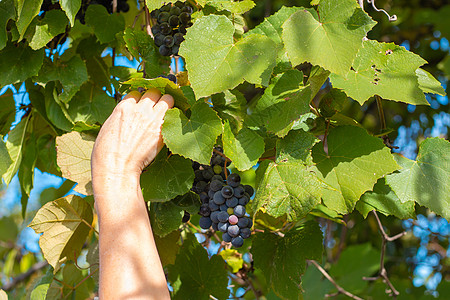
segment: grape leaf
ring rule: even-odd
[[[203,7],[207,5],[211,6],[215,8],[219,11],[223,10],[227,10],[233,14],[242,14],[252,9],[255,5],[255,3],[251,0],[230,1],[228,0],[198,0],[197,2]]]
[[[0,94],[0,135],[4,135],[8,133],[10,129],[11,125],[15,118],[15,103],[12,91],[10,91],[6,90],[1,96]]]
[[[214,109],[222,120],[228,120],[232,129],[235,130],[240,130],[244,119],[247,114],[246,109],[247,102],[243,94],[236,90],[227,90],[222,93],[212,95],[211,100],[213,104]]]
[[[145,2],[149,10],[150,11],[154,11],[152,10],[158,9],[169,2],[170,1],[164,0],[145,0]],[[176,1],[184,2],[187,0],[178,0]]]
[[[243,267],[244,261],[241,254],[238,251],[234,249],[224,249],[218,253],[225,261],[230,268],[232,273],[236,273]]]
[[[87,195],[92,195],[91,168],[90,163],[91,155],[95,140],[95,137],[74,131],[56,138],[57,160],[57,163],[61,170],[63,177],[67,178],[78,183],[74,190],[80,193]]]
[[[146,201],[157,202],[163,202],[168,201],[179,195],[182,195],[188,192],[192,186],[194,181],[194,173],[191,161],[175,154],[167,158],[167,151],[162,150],[148,168],[141,174],[141,186],[144,198]]]
[[[40,10],[43,0],[16,0],[15,3],[17,11],[17,19],[16,26],[21,40],[28,27],[34,18],[36,16],[39,14]]]
[[[12,43],[7,43],[6,47],[0,51],[0,66],[2,66],[2,70],[0,73],[0,86],[4,86],[8,84],[24,81],[31,76],[37,75],[42,65],[44,56],[44,50],[42,49],[35,51],[24,43],[21,43],[17,46]]]
[[[250,35],[236,42],[233,41],[234,25],[226,16],[210,15],[198,19],[188,31],[179,51],[180,55],[185,58],[190,82],[195,93],[198,98],[209,96],[237,86],[245,80],[252,84],[267,85],[269,81],[272,70],[275,65],[276,51],[276,46],[270,39],[265,36],[257,34]]]
[[[224,153],[233,162],[235,167],[240,171],[244,171],[249,169],[255,165],[258,161],[258,160],[264,152],[264,139],[255,132],[247,128],[242,128],[235,136],[233,133],[228,122],[226,122],[223,127],[223,135],[222,139],[223,143]]]
[[[161,262],[162,265],[165,266],[170,264],[174,264],[177,255],[180,247],[178,243],[181,235],[180,231],[173,231],[165,237],[161,237],[157,235],[154,236],[155,241]]]
[[[53,279],[53,273],[51,267],[45,274],[45,275],[40,278],[39,279],[34,285],[30,294],[29,300],[39,300],[46,299],[47,293],[51,283],[52,283]]]
[[[228,278],[227,277],[226,265],[222,258],[218,255],[213,255],[210,260],[206,251],[197,241],[193,235],[189,235],[185,240],[178,255],[174,266],[169,266],[169,279],[172,283],[180,279],[181,285],[172,298],[173,300],[185,299],[208,300],[211,295],[217,299],[227,299],[229,294],[227,287]]]
[[[87,9],[85,14],[86,24],[93,27],[95,35],[101,43],[107,43],[111,42],[115,40],[115,35],[119,32],[125,30],[125,23],[124,18],[122,14],[109,14],[104,6],[94,4],[96,5],[89,5]]]
[[[268,283],[277,295],[283,299],[301,299],[301,294],[300,279],[306,268],[306,259],[321,260],[323,251],[322,240],[322,233],[317,223],[310,221],[286,233],[284,237],[281,237],[272,233],[259,233],[254,236],[251,252],[254,260],[254,267],[261,270],[264,274]]]
[[[430,73],[420,68],[418,68],[415,73],[417,74],[419,87],[424,93],[430,93],[437,94],[442,96],[446,96],[446,93],[440,82],[433,77]]]
[[[130,89],[137,89],[140,87],[147,89],[151,88],[155,88],[159,90],[163,94],[169,94],[173,96],[175,103],[175,107],[176,107],[184,111],[188,109],[190,106],[187,99],[184,95],[180,87],[168,79],[160,77],[152,79],[138,78],[133,78],[123,83],[130,85]]]
[[[327,279],[325,279],[320,271],[314,266],[310,265],[306,270],[302,278],[302,285],[303,291],[302,295],[304,300],[308,300],[327,299],[326,294],[329,294],[334,287],[332,283]]]
[[[35,32],[29,44],[32,49],[35,50],[42,48],[56,36],[64,32],[68,21],[65,15],[62,11],[58,10],[49,10],[45,15],[43,19],[37,21]]]
[[[39,241],[40,248],[42,249],[44,257],[55,270],[56,273],[64,260],[74,260],[80,253],[82,247],[90,230],[90,226],[86,225],[92,223],[93,217],[92,209],[84,199],[78,196],[70,195],[69,196],[57,199],[46,204],[38,210],[35,217],[29,225],[36,233],[43,233]]]
[[[363,47],[359,52],[353,64],[353,70],[348,74],[346,78],[336,74],[330,76],[332,83],[335,88],[343,89],[347,95],[362,104],[372,96],[377,95],[385,99],[400,101],[407,103],[428,105],[424,95],[419,86],[416,70],[426,62],[420,56],[408,51],[403,47],[390,43],[381,43],[377,41],[368,40],[363,42]]]
[[[67,61],[56,60],[52,62],[50,59],[45,59],[42,67],[35,81],[43,83],[59,80],[63,87],[63,92],[57,98],[64,103],[68,103],[80,88],[82,84],[88,80],[88,75],[86,66],[83,60],[77,55],[75,55]]]
[[[387,216],[392,215],[400,219],[406,219],[415,218],[415,205],[414,201],[409,201],[402,203],[396,195],[385,182],[385,178],[380,178],[373,188],[373,191],[369,191],[362,195],[355,208],[366,218],[369,213],[373,210],[375,210]]]
[[[0,176],[2,176],[8,169],[12,162],[5,144],[2,139],[1,141],[0,139]]]
[[[291,7],[287,7],[283,6],[281,9],[274,14],[264,19],[264,21],[254,28],[246,33],[244,36],[252,34],[258,34],[265,35],[271,39],[276,45],[277,49],[277,61],[287,62],[289,61],[282,39],[282,26],[285,21],[295,12],[303,8]]]
[[[289,57],[293,65],[298,65],[306,61],[342,76],[346,76],[350,69],[358,51],[362,46],[362,40],[370,29],[376,24],[358,5],[356,1],[350,0],[322,0],[318,7],[318,12],[312,9],[307,9],[301,10],[291,15],[282,26],[283,28],[282,38]]]
[[[81,0],[60,0],[60,5],[62,10],[66,13],[67,17],[70,21],[72,27],[74,26],[75,22],[75,17],[78,11],[80,10],[81,6]]]
[[[322,184],[312,170],[300,160],[292,160],[286,159],[278,163],[272,162],[265,168],[260,165],[256,172],[257,178],[261,178],[252,206],[252,210],[256,212],[261,209],[274,217],[280,217],[286,214],[289,221],[295,221],[307,215],[320,201]]]
[[[334,210],[339,213],[346,214],[351,212],[362,194],[371,189],[379,178],[400,168],[388,149],[380,139],[369,135],[365,129],[359,127],[346,125],[334,128],[330,130],[327,138],[328,154],[324,152],[324,146],[322,141],[313,147],[312,152],[313,160],[318,170],[317,175],[321,176],[327,185],[323,190],[323,203],[329,208]]]
[[[32,115],[30,115],[21,120],[14,128],[14,129],[9,132],[8,137],[6,141],[6,147],[8,151],[10,158],[12,162],[9,166],[8,170],[2,176],[4,181],[8,185],[17,172],[22,161],[23,150],[26,141],[28,128],[30,121]]]
[[[165,69],[161,67],[161,57],[157,49],[154,44],[153,39],[148,34],[141,30],[128,28],[124,32],[124,38],[127,48],[130,52],[138,61],[143,60],[145,64],[145,71],[147,76],[151,78],[156,77],[164,73],[168,72],[167,66]]]
[[[438,138],[429,138],[420,143],[418,154],[416,160],[411,160],[396,154],[395,158],[403,169],[390,175],[386,176],[386,182],[399,198],[402,203],[409,201],[414,201],[423,206],[427,207],[450,221],[450,143],[444,139]]]
[[[175,108],[167,110],[162,128],[162,134],[165,142],[169,149],[175,154],[179,154],[203,164],[209,164],[212,153],[212,150],[217,138],[222,132],[222,124],[216,113],[204,102],[198,102],[191,107],[191,114],[189,120],[179,109]]]
[[[4,48],[6,44],[8,38],[7,33],[6,26],[10,18],[11,19],[15,19],[16,15],[16,14],[15,8],[13,0],[4,0],[0,2],[0,50]]]
[[[319,140],[313,135],[300,129],[301,130],[294,130],[289,132],[289,134],[282,139],[277,140],[276,147],[276,161],[281,162],[285,160],[300,160],[308,165],[312,165],[311,149]]]
[[[74,264],[65,264],[62,272],[63,276],[63,282],[64,282],[61,294],[61,298],[68,298],[76,292],[76,299],[89,299],[95,286],[95,282],[91,276],[87,277],[84,271]],[[72,288],[76,286],[76,289]]]

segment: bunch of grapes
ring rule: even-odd
[[[199,194],[202,203],[199,213],[202,217],[200,219],[199,224],[202,229],[209,229],[211,226],[213,230],[222,232],[222,239],[226,242],[230,242],[234,247],[238,248],[242,246],[245,239],[250,237],[253,224],[251,218],[246,217],[246,211],[245,207],[255,190],[249,185],[242,185],[240,176],[237,173],[229,174],[229,170],[225,166],[226,158],[215,152],[211,160],[211,165],[200,165],[194,162],[195,176],[193,191]],[[219,147],[215,148],[221,153],[224,151]]]
[[[159,47],[160,54],[164,56],[178,55],[179,48],[182,41],[184,41],[184,36],[186,33],[186,29],[192,25],[191,19],[191,15],[193,11],[192,7],[183,2],[177,2],[173,4],[169,3],[158,9],[151,12],[151,17],[156,20],[156,24],[151,29],[154,37],[155,45]]]
[[[113,1],[111,0],[83,0],[81,6],[81,7],[76,16],[77,19],[83,24],[85,24],[85,13],[89,5],[91,5],[98,4],[103,6],[107,9],[108,13],[112,14],[113,12]],[[130,7],[126,0],[117,0],[117,7],[116,11],[119,12],[128,12]]]

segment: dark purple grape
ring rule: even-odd
[[[214,173],[211,167],[207,166],[203,171],[202,176],[203,174],[203,176],[206,180],[210,180],[214,175]]]
[[[243,186],[241,185],[240,185],[234,188],[234,195],[238,198],[240,198],[244,196],[245,191]],[[232,173],[230,176],[233,175]]]
[[[172,48],[172,54],[174,55],[178,55],[179,49],[179,45],[174,45]]]
[[[218,205],[212,201],[210,200],[208,204],[209,207],[211,212],[216,211],[220,210],[219,209],[219,205]]]
[[[244,241],[242,237],[238,236],[234,238],[233,238],[231,242],[232,246],[236,248],[237,248],[241,247],[244,243]]]
[[[171,16],[175,15],[177,16],[181,13],[181,9],[180,8],[176,6],[172,6],[169,13],[170,13]]]
[[[169,47],[164,46],[166,45],[161,45],[159,49],[159,53],[163,56],[170,56],[171,52],[171,48]]]
[[[218,214],[218,218],[219,222],[227,222],[229,217],[228,213],[226,211],[222,211]]]
[[[199,221],[199,226],[203,229],[209,229],[211,227],[212,223],[211,219],[208,217],[201,217]]]
[[[209,202],[209,198],[207,194],[205,193],[207,192],[203,192],[199,194],[200,199],[202,203],[207,203]]]
[[[194,171],[195,177],[196,178],[193,180],[198,181],[204,180],[204,178],[202,174],[202,170],[196,170]]]
[[[164,38],[165,36],[161,34],[156,34],[154,37],[154,41],[156,46],[159,47],[163,45]]]
[[[237,224],[241,229],[244,228],[248,227],[249,222],[249,218],[243,217],[241,219],[240,217]]]
[[[224,233],[226,233],[229,225],[228,226],[228,222],[219,222],[218,225],[218,230]]]
[[[214,181],[211,181],[210,185],[210,189],[216,192],[222,189],[223,185],[223,181],[216,180],[212,180]]]
[[[204,191],[205,191],[206,185],[207,187],[207,182],[205,181],[200,181],[196,183],[195,187],[195,191],[196,193],[200,193]]]
[[[248,185],[244,185],[245,192],[251,197],[252,195],[253,197],[254,191],[254,190],[252,186]]]
[[[202,216],[206,217],[210,215],[211,211],[208,204],[202,204],[200,208],[199,214]]]
[[[212,225],[212,229],[215,231],[218,231],[218,223],[214,223],[213,221]]]
[[[174,83],[176,83],[177,79],[175,75],[173,74],[169,74],[168,73],[167,78]],[[208,185],[204,188],[207,190],[209,189],[209,185],[207,184]]]
[[[169,12],[171,8],[171,5],[169,4],[167,4],[163,6],[160,8],[161,13],[162,12]]]
[[[158,22],[158,23],[162,23],[167,22],[170,16],[170,15],[168,12],[164,12],[164,11],[160,13],[157,18]]]
[[[156,19],[157,19],[160,12],[160,10],[158,9],[154,10],[150,13],[151,18]]]
[[[215,192],[211,190],[209,190],[208,193],[208,197],[212,199],[213,199]]]
[[[210,218],[213,223],[217,223],[219,222],[218,218],[218,214],[220,213],[219,211],[215,211],[210,214]]]
[[[174,15],[170,16],[170,17],[168,21],[169,25],[173,27],[174,28],[178,26],[179,24],[179,20],[178,16]]]
[[[154,36],[159,33],[160,33],[160,26],[158,25],[154,25],[151,29],[151,31],[153,35]]]
[[[232,238],[228,233],[223,233],[222,236],[222,240],[225,242],[231,242]]]
[[[176,6],[181,9],[181,8],[185,7],[185,3],[180,1],[178,1],[175,3],[175,7]]]
[[[244,216],[246,211],[245,212],[245,207],[241,205],[237,205],[234,209],[234,214],[239,217],[243,217]]]
[[[182,12],[179,16],[179,17],[181,24],[186,25],[191,21],[191,15],[186,12]]]
[[[186,34],[187,30],[186,32],[186,26],[182,25],[180,25],[180,27],[178,29],[179,32],[183,34]]]
[[[187,5],[185,6],[181,9],[181,12],[185,12],[189,14],[192,14],[193,10],[194,9],[190,6]]]
[[[183,214],[182,222],[185,223],[189,221],[190,219],[190,214],[186,211],[184,211],[184,216]]]
[[[168,35],[164,38],[163,44],[168,47],[172,47],[174,44],[174,40],[172,36]]]
[[[227,184],[234,188],[238,187],[240,184],[241,179],[239,175],[235,173],[231,174],[230,174],[227,179]]]
[[[253,224],[252,218],[251,220],[249,217],[248,222],[247,228],[248,226],[248,228],[252,228]]]
[[[226,200],[226,204],[229,208],[233,208],[237,206],[239,204],[239,200],[235,197],[231,197],[233,198],[230,198]]]
[[[223,180],[222,176],[218,175],[214,175],[211,179],[211,181],[217,180],[222,182],[223,184]]]
[[[220,211],[224,211],[227,212],[228,210],[228,206],[227,208],[226,204],[221,204],[223,205],[220,205],[219,209]]]
[[[245,195],[243,197],[239,198],[239,205],[243,205],[244,206],[249,202],[249,198]]]
[[[221,191],[223,197],[226,198],[231,198],[233,196],[234,192],[233,188],[227,185],[228,186],[224,186]]]
[[[231,237],[235,237],[239,235],[240,231],[239,227],[236,225],[230,225],[228,228],[227,232]]]
[[[172,29],[170,25],[169,24],[165,22],[165,23],[160,24],[160,30],[162,34],[167,35],[171,34],[172,33]]]
[[[251,235],[251,230],[248,228],[241,228],[240,231],[240,236],[244,239],[246,239],[250,237]]]
[[[216,203],[217,205],[221,205],[225,203],[225,198],[223,196],[221,191],[219,191],[214,194],[214,199],[213,197],[214,203]]]

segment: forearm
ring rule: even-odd
[[[143,199],[139,184],[139,176],[120,177],[116,176],[95,176],[93,181],[97,212],[99,217],[100,275],[100,299],[170,299],[166,281],[154,240],[147,212],[146,204]],[[111,199],[119,199],[119,201],[111,201]]]

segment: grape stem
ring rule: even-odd
[[[216,149],[213,149],[213,152],[223,157],[228,161],[230,162],[232,161],[221,152]]]

